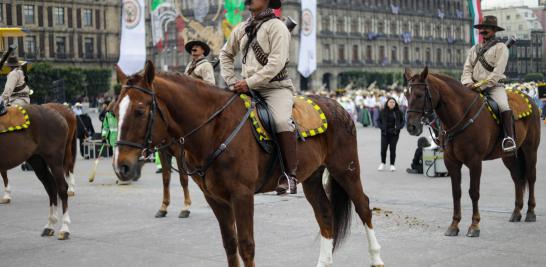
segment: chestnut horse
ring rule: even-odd
[[[61,104],[55,103],[49,103],[42,105],[52,109],[58,112],[63,116],[67,123],[69,128],[68,135],[68,139],[66,144],[64,165],[65,178],[69,187],[67,192],[68,196],[74,196],[75,193],[74,188],[75,185],[74,172],[75,163],[77,150],[76,145],[76,130],[77,122],[75,114],[67,107]],[[11,190],[9,186],[9,182],[7,174],[7,171],[0,171],[4,184],[4,196],[0,200],[0,204],[7,204],[11,202]]]
[[[280,174],[278,169],[263,181],[261,177],[265,174],[270,156],[263,151],[253,136],[251,125],[246,119],[248,112],[242,100],[233,93],[180,74],[155,73],[153,64],[148,61],[143,72],[128,77],[116,66],[117,75],[123,86],[115,111],[119,119],[119,141],[115,153],[115,171],[120,180],[132,180],[139,172],[139,161],[142,157],[143,152],[164,142],[168,143],[174,141],[182,146],[180,150],[188,156],[182,158],[184,167],[203,192],[218,221],[229,266],[239,266],[239,254],[246,267],[255,266],[254,259],[255,251],[253,218],[254,212],[254,194],[274,191]],[[355,207],[356,211],[364,224],[368,239],[370,256],[373,266],[381,266],[380,249],[372,224],[372,213],[369,207],[369,198],[363,193],[357,149],[356,128],[349,114],[334,100],[322,97],[312,96],[313,100],[320,106],[326,115],[329,127],[326,133],[298,142],[299,167],[297,173],[307,199],[313,208],[322,238],[318,266],[331,266],[333,248],[338,247],[348,231],[351,218],[351,202]],[[331,173],[325,189],[322,179],[325,168]],[[212,152],[222,150],[221,154],[211,161]],[[167,140],[159,140],[166,132],[171,138]],[[197,171],[188,171],[197,167]]]
[[[463,86],[460,82],[444,75],[429,73],[426,67],[421,74],[413,75],[410,70],[406,69],[405,75],[410,88],[408,95],[409,104],[407,130],[412,135],[420,135],[422,131],[422,126],[433,121],[432,114],[436,113],[446,130],[442,137],[445,143],[444,161],[451,177],[454,210],[452,222],[445,234],[447,236],[457,236],[459,231],[459,223],[461,219],[461,169],[463,164],[470,169],[470,194],[473,208],[472,223],[467,233],[468,237],[478,237],[480,233],[480,215],[478,206],[482,161],[502,158],[504,164],[509,170],[515,185],[515,207],[509,222],[516,222],[521,220],[521,211],[523,207],[523,197],[526,185],[529,189],[528,209],[525,221],[530,222],[536,221],[535,208],[535,191],[537,152],[540,140],[540,112],[532,99],[532,112],[530,116],[515,121],[517,152],[513,154],[506,154],[502,151],[500,143],[501,130],[491,115],[485,108],[484,99],[476,92]]]
[[[0,162],[0,172],[4,172],[21,164],[26,161],[31,165],[35,173],[44,186],[49,196],[49,205],[50,209],[49,214],[48,221],[42,233],[42,236],[51,236],[55,233],[53,229],[58,220],[57,214],[58,196],[61,200],[63,212],[62,222],[62,226],[59,233],[59,239],[63,240],[69,238],[69,230],[70,218],[68,212],[68,204],[67,183],[65,179],[65,171],[64,167],[65,153],[69,138],[69,128],[65,118],[62,117],[59,112],[45,106],[29,105],[24,106],[29,116],[31,123],[28,129],[12,132],[5,133],[0,135],[0,155],[2,155]]]

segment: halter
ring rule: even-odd
[[[124,85],[123,88],[130,89],[135,89],[147,95],[151,96],[152,100],[150,111],[148,116],[148,120],[144,144],[141,144],[129,141],[123,140],[116,141],[116,145],[120,146],[127,146],[135,148],[142,149],[142,155],[143,159],[149,158],[155,151],[152,145],[152,136],[153,126],[155,118],[155,114],[159,112],[161,118],[165,121],[163,115],[158,107],[156,94],[150,89],[138,86],[132,85]]]

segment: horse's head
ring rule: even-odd
[[[123,181],[134,180],[139,178],[145,159],[152,155],[153,146],[160,141],[153,139],[154,128],[164,121],[161,118],[158,101],[153,88],[153,82],[155,73],[153,63],[147,60],[144,71],[127,77],[118,66],[115,67],[118,79],[123,87],[114,109],[116,116],[119,120],[118,130],[118,140],[114,155],[114,169],[119,179]]]
[[[424,67],[426,68],[419,74],[414,75],[409,68],[405,68],[405,77],[408,82],[408,90],[406,93],[406,97],[408,100],[407,123],[407,129],[410,134],[416,136],[420,135],[422,132],[424,124],[428,124],[432,122],[434,118],[434,107],[436,106],[433,100],[427,79],[428,75],[428,67]]]

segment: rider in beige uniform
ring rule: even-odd
[[[185,46],[186,51],[191,54],[192,62],[189,64],[187,66],[184,73],[189,76],[198,79],[203,80],[213,85],[215,85],[214,69],[213,66],[206,58],[210,52],[210,48],[205,42],[199,41],[189,41]]]
[[[16,105],[23,105],[30,104],[30,90],[25,81],[25,75],[22,69],[18,59],[14,56],[8,58],[6,65],[12,69],[7,76],[4,90],[1,97],[0,104],[0,110],[4,110],[3,105],[6,104],[7,106]]]
[[[294,124],[292,120],[292,112],[294,87],[285,69],[289,59],[289,51],[290,33],[286,25],[274,15],[272,8],[280,8],[281,4],[280,0],[253,0],[247,2],[252,15],[247,21],[238,25],[232,32],[227,42],[220,52],[221,74],[231,90],[241,93],[246,93],[249,89],[257,91],[263,96],[271,111],[276,126],[278,139],[287,175],[281,178],[277,187],[277,194],[287,193],[296,194],[297,144]],[[237,79],[234,69],[234,62],[235,56],[240,53],[242,57],[242,80]]]
[[[474,28],[479,29],[480,33],[484,40],[483,42],[472,47],[469,52],[465,63],[461,81],[466,86],[479,91],[488,90],[491,96],[497,103],[499,107],[505,136],[502,143],[502,147],[505,152],[510,152],[516,150],[516,145],[514,139],[514,128],[513,115],[508,103],[507,94],[505,88],[499,81],[506,78],[504,74],[507,64],[509,56],[509,52],[507,46],[503,43],[495,39],[495,32],[505,30],[497,25],[497,18],[493,16],[485,16],[483,24],[474,25]],[[482,58],[478,60],[478,54],[483,49],[487,49]]]

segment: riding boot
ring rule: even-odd
[[[7,113],[7,109],[3,100],[0,99],[0,116],[1,116]]]
[[[277,138],[282,156],[282,160],[285,168],[285,174],[281,175],[279,179],[276,191],[279,196],[288,192],[291,194],[297,194],[297,184],[296,173],[298,164],[297,149],[297,142],[296,131],[293,132],[282,132],[277,134]]]
[[[514,137],[514,127],[513,114],[511,110],[509,110],[501,113],[502,124],[504,132],[504,138],[502,142],[502,147],[503,151],[507,153],[512,152],[517,149],[516,148],[516,143]]]

